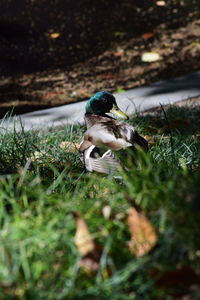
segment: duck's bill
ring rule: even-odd
[[[112,109],[111,109],[109,113],[118,118],[119,119],[126,120],[130,118],[124,113],[115,105],[114,105]]]

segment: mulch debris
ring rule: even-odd
[[[14,107],[14,111],[16,114],[65,104],[80,101],[88,98],[95,92],[99,90],[106,90],[112,92],[121,91],[152,83],[156,81],[162,80],[184,75],[200,69],[200,19],[189,23],[184,27],[176,29],[166,29],[165,26],[160,26],[152,32],[148,32],[136,38],[135,37],[124,40],[115,41],[109,48],[101,54],[91,58],[83,62],[67,67],[28,74],[23,74],[13,77],[9,76],[0,78],[0,106],[1,108],[0,117],[4,116],[6,112]],[[158,53],[161,59],[153,62],[143,62],[141,58],[144,52],[153,52]]]

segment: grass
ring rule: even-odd
[[[111,177],[85,172],[79,159],[77,151],[71,150],[70,145],[63,149],[60,145],[63,141],[80,142],[85,126],[66,126],[63,130],[46,132],[27,132],[23,131],[8,133],[2,129],[0,135],[0,222],[1,226],[0,241],[0,299],[146,299],[180,299],[186,295],[195,300],[195,290],[190,287],[197,284],[195,280],[200,269],[200,244],[198,239],[199,231],[200,204],[199,139],[200,108],[182,108],[170,107],[163,115],[162,111],[157,117],[136,115],[130,122],[136,124],[139,132],[151,139],[151,148],[147,156],[139,152],[136,165],[130,161],[131,172],[121,171],[122,180],[118,180]],[[131,238],[126,221],[127,210],[136,203],[146,214],[158,233],[157,245],[143,257],[135,257],[130,253],[127,243]],[[84,272],[79,265],[80,256],[74,242],[76,226],[71,210],[80,212],[96,242],[103,246],[103,251],[98,272],[92,275]],[[109,218],[104,217],[103,211],[106,206],[110,206],[111,214]],[[184,268],[193,274],[192,281],[183,272]],[[178,280],[169,284],[172,275],[169,271],[177,275]],[[107,274],[110,269],[112,275]]]

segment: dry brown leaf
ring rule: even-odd
[[[155,35],[151,32],[147,32],[149,33],[144,33],[142,36],[142,38],[146,40],[151,38]]]
[[[118,57],[122,55],[122,53],[118,51],[116,52],[115,52],[112,54],[116,57]]]
[[[60,37],[61,34],[58,32],[53,32],[51,33],[50,33],[49,37],[53,39],[55,39],[59,37]]]
[[[80,260],[79,265],[84,272],[88,274],[86,275],[93,275],[98,272],[99,268],[100,257],[98,261],[96,260],[92,257],[87,256],[85,257],[84,257]],[[107,267],[103,270],[102,275],[104,279],[105,279],[111,276],[112,274],[112,272],[110,268]]]
[[[142,256],[146,254],[153,248],[156,243],[157,239],[157,235],[151,223],[148,219],[143,213],[139,212],[134,208],[131,208],[128,213],[128,216],[127,221],[131,235],[131,240],[129,244],[130,250],[134,255],[138,257]]]
[[[39,151],[35,151],[32,157],[31,158],[32,161],[36,161],[41,159],[44,155],[44,153]]]
[[[99,268],[100,261],[103,250],[103,247],[95,242],[90,232],[86,223],[83,218],[82,218],[78,212],[74,212],[73,215],[76,221],[76,231],[74,239],[78,252],[82,255],[82,257],[79,262],[79,266],[89,275],[90,275],[97,272]]]
[[[111,206],[107,205],[102,208],[102,213],[105,219],[109,219],[111,215]]]
[[[91,275],[97,272],[99,268],[101,256],[103,251],[103,247],[102,246],[95,243],[95,248],[86,255],[81,258],[79,262],[79,265],[83,271],[84,271],[89,275]]]
[[[147,135],[145,135],[144,138],[149,144],[154,144],[155,141],[153,136]]]
[[[91,258],[87,257],[84,257],[80,260],[79,265],[87,274],[97,273],[96,272],[98,271],[99,267],[99,262],[97,262]]]
[[[111,73],[106,73],[108,74],[101,74],[100,77],[104,79],[111,79],[116,77],[116,75]]]
[[[151,135],[146,135],[144,136],[143,136],[146,141],[147,141],[150,146],[151,146],[162,139],[162,141],[166,143],[167,142],[169,141],[169,137],[168,136],[158,135],[153,135],[155,136]]]
[[[144,62],[149,62],[147,63],[154,62],[161,60],[162,58],[160,54],[156,52],[146,52],[141,55],[141,60]]]
[[[44,100],[45,99],[49,99],[59,95],[63,94],[65,93],[61,90],[56,90],[49,92],[43,95]]]
[[[166,1],[156,1],[156,5],[159,6],[166,6],[167,2],[166,4]]]
[[[77,143],[75,143],[67,141],[63,141],[59,144],[60,148],[65,149],[69,152],[73,152],[77,150],[78,148],[79,150],[79,144]]]
[[[124,53],[124,49],[123,49],[119,47],[118,47],[114,53],[112,54],[116,57],[118,57],[123,55]]]
[[[85,96],[87,93],[87,89],[85,88],[83,88],[79,90],[78,93],[83,96]]]
[[[77,212],[73,213],[76,223],[76,231],[74,239],[75,244],[79,253],[84,256],[85,256],[95,249],[95,243],[93,238],[90,232],[86,223],[83,218],[81,218],[80,214]]]

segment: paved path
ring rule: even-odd
[[[117,102],[120,108],[130,116],[137,111],[144,111],[160,105],[160,103],[164,105],[177,102],[188,98],[200,95],[200,71],[193,74],[171,80],[157,82],[149,86],[145,87],[136,88],[128,91],[115,94]],[[84,117],[85,105],[87,101],[76,103],[62,106],[33,112],[14,117],[8,120],[2,122],[1,127],[9,129],[12,129],[14,123],[17,130],[21,128],[20,122],[22,123],[25,130],[36,129],[43,129],[47,127],[55,127],[67,124],[82,123],[84,122]]]

